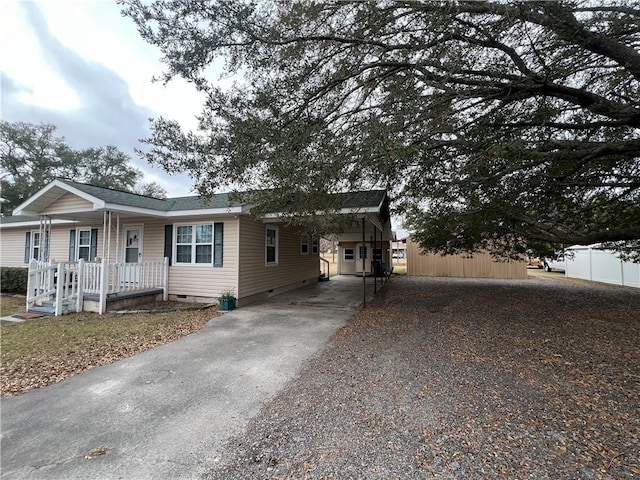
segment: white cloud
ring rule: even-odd
[[[200,112],[204,99],[193,87],[183,80],[177,79],[164,86],[160,83],[150,83],[153,76],[159,76],[163,69],[158,50],[142,41],[132,21],[121,16],[118,5],[112,0],[67,0],[23,2],[15,0],[0,0],[3,4],[0,22],[0,41],[5,48],[0,49],[0,66],[2,70],[1,107],[2,118],[10,121],[45,122],[56,124],[68,143],[77,148],[115,145],[130,155],[136,165],[145,172],[145,181],[158,181],[171,196],[188,194],[192,183],[186,175],[170,177],[158,168],[152,168],[134,155],[133,149],[141,146],[137,140],[149,134],[148,117],[161,115],[179,121],[185,129],[195,129],[195,116]]]

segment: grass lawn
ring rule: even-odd
[[[25,308],[25,297],[15,297],[11,295],[0,295],[0,316],[7,316],[15,314],[15,313],[24,312]]]
[[[192,333],[205,326],[208,320],[218,315],[214,309],[125,315],[83,313],[71,314],[59,317],[44,317],[30,320],[17,324],[0,326],[0,385],[2,395],[18,394],[33,388],[49,385],[91,368],[125,358]],[[4,316],[6,296],[2,300]]]

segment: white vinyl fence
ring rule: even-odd
[[[609,250],[599,250],[596,245],[588,246],[573,246],[566,250],[574,256],[566,255],[566,266],[565,275],[568,277],[634,287],[640,288],[640,264],[621,261],[619,257]]]

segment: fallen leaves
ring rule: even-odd
[[[109,449],[105,446],[101,446],[91,450],[83,457],[86,459],[91,459],[95,457],[105,455]]]
[[[190,311],[128,315],[71,314],[60,317],[49,317],[1,327],[2,357],[0,368],[0,387],[3,396],[17,394],[56,383],[78,373],[134,355],[193,333],[205,326],[207,322],[219,314],[212,310],[194,310]]]

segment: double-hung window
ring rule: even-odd
[[[31,258],[33,259],[40,260],[41,247],[40,236],[40,231],[34,231],[31,235]]]
[[[222,266],[223,230],[223,223],[204,223],[206,224],[176,225],[175,246],[176,244],[175,259],[175,264],[206,264],[216,266]]]
[[[92,259],[90,259],[91,249],[91,229],[78,229],[78,250],[77,248],[78,256],[78,260],[81,259],[88,261]]]
[[[301,244],[300,253],[304,255],[308,254],[309,252],[309,235],[303,233],[300,237]]]
[[[347,261],[354,261],[354,249],[352,248],[344,248],[343,253],[344,251],[344,260]]]
[[[266,226],[265,256],[265,261],[266,265],[276,265],[278,262],[278,228],[275,226]]]
[[[312,254],[316,254],[316,256],[319,252],[319,242],[318,238],[314,238],[312,241]]]

